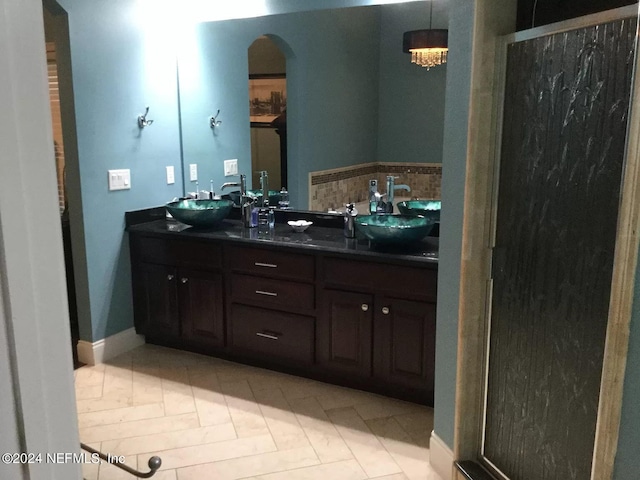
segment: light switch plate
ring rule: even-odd
[[[239,160],[235,159],[224,160],[224,175],[226,176],[230,176],[237,175],[238,173],[238,161]]]
[[[197,181],[198,179],[197,164],[191,164],[189,165],[190,177],[190,181]]]
[[[119,169],[117,170],[108,170],[108,185],[109,191],[131,189],[130,169]]]
[[[175,179],[174,166],[166,166],[166,180],[168,185],[173,184],[175,183]]]

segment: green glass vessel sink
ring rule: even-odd
[[[437,200],[410,200],[397,203],[397,206],[400,213],[406,215],[419,215],[433,220],[434,221],[439,221],[440,219],[441,201]]]
[[[423,216],[405,215],[400,215],[375,215],[359,216],[355,218],[356,228],[356,233],[361,237],[368,239],[373,243],[384,245],[395,245],[419,242],[430,233],[436,221]]]
[[[222,199],[207,199],[199,200],[187,199],[168,203],[166,206],[167,211],[177,220],[181,222],[192,226],[201,228],[214,226],[223,221],[228,215],[233,205],[232,200]]]

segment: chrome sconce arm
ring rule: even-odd
[[[138,125],[139,128],[142,129],[150,125],[155,121],[151,119],[147,119],[147,116],[149,111],[149,107],[147,106],[144,114],[143,115],[139,115],[137,119]]]
[[[216,115],[209,118],[209,123],[211,128],[214,129],[219,126],[221,125],[222,121],[217,119],[220,113],[220,109],[218,109]]]

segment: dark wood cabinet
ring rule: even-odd
[[[332,290],[324,290],[323,295],[321,316],[318,325],[318,363],[325,369],[341,373],[360,376],[370,376],[372,367],[372,344],[373,300],[372,295]]]
[[[220,347],[224,346],[223,281],[221,273],[181,269],[179,273],[179,297],[181,333],[181,337],[191,342]]]
[[[184,343],[196,347],[224,347],[224,301],[223,276],[220,267],[219,247],[183,241],[171,241],[155,238],[138,237],[132,240],[132,273],[135,323],[137,332],[145,335],[149,342],[178,346]],[[203,257],[202,263],[198,264],[198,255]],[[191,267],[201,265],[202,269]]]
[[[435,358],[435,304],[383,297],[377,301],[373,333],[374,353],[373,376],[388,385],[424,392],[425,399],[433,401],[433,393]]]
[[[409,262],[393,262],[374,256],[358,259],[317,251],[309,251],[229,241],[211,241],[174,235],[147,235],[131,234],[131,251],[135,322],[138,333],[144,334],[149,342],[209,354],[286,371],[432,405],[435,349],[435,309],[437,274],[436,266]]]
[[[180,333],[180,325],[177,320],[178,310],[177,269],[171,266],[141,263],[139,270],[140,283],[139,288],[139,296],[141,300],[137,306],[138,323],[142,326],[146,335],[152,338],[176,338]]]

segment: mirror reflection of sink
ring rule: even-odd
[[[273,190],[269,190],[269,205],[273,207],[277,207],[280,200],[280,192]],[[258,190],[247,190],[247,195],[251,196],[257,199],[258,206],[261,204],[262,194],[262,190],[256,189]],[[233,201],[235,205],[240,206],[240,191],[233,191],[228,193],[229,198]]]
[[[433,220],[422,216],[404,215],[367,215],[356,217],[355,221],[356,225],[356,234],[371,241],[373,243],[384,245],[399,245],[417,242],[428,236],[435,224]]]
[[[224,220],[228,215],[233,205],[232,200],[222,199],[215,199],[211,200],[207,199],[199,200],[187,199],[168,203],[166,206],[167,211],[177,220],[188,225],[202,228],[215,226]]]
[[[434,221],[440,221],[441,200],[408,200],[399,202],[397,204],[398,209],[401,214],[410,215],[419,215],[433,220]]]

